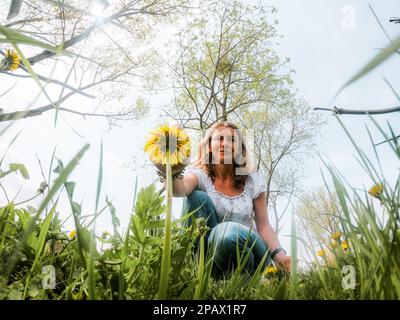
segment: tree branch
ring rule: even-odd
[[[314,108],[313,110],[327,111],[331,111],[335,114],[339,114],[337,115],[344,114],[358,115],[369,114],[382,114],[395,112],[399,112],[400,110],[400,106],[397,106],[392,108],[378,109],[362,110],[348,109],[338,108],[334,105],[333,109],[325,108]]]
[[[36,74],[39,79],[49,83],[57,84],[58,85],[63,86],[68,89],[73,91],[84,96],[88,98],[93,99],[95,98],[95,96],[82,91],[69,85],[58,80],[49,78],[36,73]],[[30,75],[20,75],[12,73],[13,72],[0,71],[0,74],[3,73],[9,76],[21,78],[32,78],[32,76]],[[24,67],[20,68],[27,72],[27,71]]]

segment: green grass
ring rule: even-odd
[[[133,210],[128,229],[124,235],[118,233],[119,220],[111,201],[106,198],[106,206],[97,213],[102,173],[102,151],[101,147],[96,200],[96,217],[108,207],[113,221],[114,233],[106,237],[94,235],[95,219],[85,223],[81,214],[81,205],[74,201],[75,182],[68,181],[68,177],[87,148],[86,145],[65,168],[60,160],[58,167],[53,171],[59,175],[37,210],[16,208],[12,202],[0,209],[0,299],[157,299],[159,294],[163,247],[165,232],[165,198],[159,194],[154,185],[142,188],[135,198]],[[190,213],[171,224],[171,251],[168,281],[165,294],[166,299],[400,299],[400,241],[399,220],[400,178],[392,188],[386,180],[349,135],[359,156],[359,162],[373,183],[382,183],[383,189],[378,202],[366,192],[358,191],[349,186],[333,166],[326,165],[332,182],[339,201],[340,211],[340,230],[349,247],[345,250],[337,248],[329,259],[311,254],[315,258],[307,270],[298,269],[296,256],[298,241],[305,242],[296,236],[296,219],[292,218],[292,271],[290,275],[279,273],[265,276],[260,267],[254,275],[243,274],[240,266],[245,264],[247,256],[237,254],[240,259],[239,268],[228,277],[219,281],[211,277],[211,256],[204,256],[204,249],[197,255],[193,254],[194,243],[203,232],[201,222],[188,227],[186,221]],[[63,186],[60,192],[67,192],[77,233],[71,240],[64,231],[57,209],[58,190]],[[42,269],[50,265],[56,269],[56,289],[43,289],[42,282],[45,276]],[[355,270],[355,287],[346,290],[341,283],[346,280],[345,266],[349,266]],[[383,135],[398,157],[400,151],[395,141],[382,130]],[[376,208],[376,201],[384,211],[385,219],[379,219]],[[53,204],[49,212],[44,210],[51,200]],[[98,251],[99,244],[106,245],[107,249]],[[379,151],[375,149],[375,155],[379,164]],[[5,175],[0,179],[10,178]]]
[[[59,175],[44,195],[44,199],[37,209],[31,207],[19,208],[13,201],[0,208],[0,299],[63,299],[74,300],[97,299],[157,299],[161,289],[162,297],[170,299],[400,299],[400,175],[391,187],[380,169],[379,149],[373,146],[377,165],[365,155],[343,125],[358,154],[358,161],[373,184],[379,183],[383,185],[383,191],[379,196],[379,204],[366,191],[362,192],[353,189],[334,167],[326,164],[329,176],[324,179],[333,183],[333,189],[328,187],[328,191],[338,195],[340,210],[340,230],[349,246],[347,250],[334,250],[331,257],[318,258],[314,251],[309,254],[315,258],[306,271],[298,269],[297,248],[299,241],[306,241],[297,237],[296,218],[292,218],[292,271],[290,275],[281,273],[264,276],[260,267],[253,276],[242,273],[240,267],[229,277],[218,281],[211,277],[211,256],[205,257],[203,247],[199,256],[193,254],[193,247],[200,234],[195,225],[186,228],[187,215],[177,221],[167,222],[168,249],[167,263],[163,263],[163,251],[165,235],[166,215],[168,221],[171,213],[164,204],[164,197],[159,195],[154,185],[143,187],[136,195],[137,179],[131,219],[124,235],[119,234],[117,213],[108,197],[102,210],[98,211],[102,184],[103,168],[102,164],[103,150],[101,145],[94,218],[87,223],[81,215],[81,206],[74,198],[75,183],[68,178],[89,146],[85,145],[66,166],[59,159],[57,168],[53,172]],[[12,29],[0,27],[1,41],[13,43],[29,73],[46,96],[44,87],[19,48],[18,44],[27,44],[60,53],[61,49],[30,38]],[[345,88],[372,70],[399,49],[400,41],[398,36],[394,41],[378,54],[356,74],[340,88],[336,96]],[[71,239],[66,233],[56,208],[61,192],[66,192],[71,206],[71,212],[62,212],[63,217],[72,215],[77,235]],[[97,217],[109,208],[114,228],[113,234],[106,237],[96,236],[95,222]],[[14,172],[29,178],[28,171],[23,164],[3,164],[4,155],[0,162],[0,183]],[[395,155],[400,159],[400,149],[394,132],[389,125],[387,133],[370,117]],[[43,282],[49,275],[43,272],[47,266],[54,266],[56,287],[52,289],[43,288]],[[348,276],[341,271],[350,266],[355,269],[355,288],[346,289],[342,286]],[[56,151],[56,147],[51,158],[48,180],[51,182],[52,166]],[[160,290],[161,266],[168,267],[162,278],[163,286]],[[384,219],[378,219],[377,204],[384,212]],[[237,265],[243,266],[248,257],[238,254],[241,259]],[[14,122],[11,121],[0,133],[4,134]],[[106,245],[108,249],[98,250],[101,245]]]

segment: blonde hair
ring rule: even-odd
[[[212,152],[209,150],[213,133],[217,129],[221,127],[230,128],[234,129],[234,134],[237,134],[238,138],[237,142],[241,142],[241,147],[237,148],[234,148],[233,167],[232,178],[234,187],[239,188],[245,184],[249,174],[254,168],[248,155],[248,150],[243,139],[240,129],[234,124],[227,121],[219,122],[212,125],[206,132],[205,136],[200,141],[198,148],[198,153],[196,158],[193,162],[194,166],[205,171],[208,176],[214,181],[216,176],[215,173],[215,165],[212,160]],[[236,174],[239,170],[241,174]],[[241,153],[239,153],[241,149]]]

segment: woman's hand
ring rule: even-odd
[[[173,177],[178,176],[180,175],[187,165],[187,163],[183,163],[172,166],[171,169],[172,175]],[[159,176],[162,181],[166,179],[166,167],[165,165],[153,163],[157,170],[157,172]]]
[[[275,258],[275,260],[274,260],[278,269],[283,271],[290,272],[291,270],[291,257],[286,255],[284,252],[280,252]]]

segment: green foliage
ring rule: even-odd
[[[272,49],[271,43],[279,38],[274,25],[269,19],[271,9],[266,7],[245,5],[239,1],[221,1],[213,2],[202,13],[196,17],[181,30],[179,42],[181,49],[177,57],[174,69],[178,86],[178,93],[175,103],[178,110],[190,116],[188,127],[205,128],[218,120],[231,120],[238,114],[244,121],[246,111],[264,111],[278,104],[280,108],[287,101],[293,101],[290,88],[291,82],[291,71],[284,70],[287,59],[280,59],[276,52]]]
[[[101,146],[94,219],[86,224],[81,214],[83,206],[74,199],[75,182],[67,180],[87,149],[86,144],[65,167],[60,159],[54,171],[58,175],[38,208],[18,208],[17,204],[11,202],[0,208],[0,299],[157,299],[159,290],[166,214],[165,198],[159,195],[154,185],[141,189],[137,197],[135,192],[134,207],[126,234],[119,234],[120,221],[113,203],[106,197],[106,207],[98,212],[103,171],[102,161],[103,151]],[[291,275],[280,273],[265,276],[260,265],[252,276],[242,272],[248,256],[238,254],[239,266],[233,273],[221,280],[212,279],[212,253],[204,257],[204,242],[202,237],[200,255],[194,253],[194,244],[203,233],[185,223],[190,214],[172,222],[170,263],[166,299],[400,299],[400,177],[392,188],[379,170],[348,134],[359,156],[359,161],[374,184],[380,184],[384,187],[376,199],[369,196],[366,190],[361,193],[347,186],[333,167],[327,165],[333,182],[339,208],[337,212],[339,224],[348,248],[332,248],[330,255],[315,259],[307,270],[301,270],[297,264],[297,229],[293,218],[292,239],[293,266]],[[207,11],[207,16],[196,19],[190,24],[182,42],[184,55],[180,57],[177,70],[180,86],[176,101],[177,107],[192,116],[194,108],[200,117],[200,127],[235,113],[247,124],[259,133],[260,140],[255,145],[266,145],[269,153],[259,150],[259,159],[268,159],[260,166],[276,168],[273,159],[298,153],[298,147],[313,136],[311,130],[307,130],[299,137],[292,123],[301,128],[316,128],[317,120],[308,117],[308,107],[304,102],[292,99],[291,84],[291,72],[280,71],[289,60],[281,60],[271,48],[271,41],[277,37],[275,28],[266,18],[265,9],[245,6],[236,1],[219,1]],[[50,45],[10,28],[0,27],[0,42],[10,42],[18,52],[24,65],[46,95],[44,88],[18,44],[28,44],[59,54],[61,46]],[[106,70],[113,61],[109,79],[117,79],[131,69],[132,61],[128,56],[117,54],[102,43],[100,55],[94,62]],[[68,236],[63,229],[57,209],[60,188],[66,192],[75,224],[76,236]],[[382,51],[341,89],[360,78],[385,60],[399,48],[400,41],[397,37],[394,42]],[[114,230],[112,237],[95,236],[95,220],[107,207],[110,213]],[[389,125],[389,134],[377,125],[378,129],[395,154],[400,160],[400,151],[396,135]],[[356,281],[354,289],[343,289],[343,271],[344,266],[354,266]],[[6,171],[0,170],[0,180],[16,171],[25,179],[29,178],[28,170],[21,163],[11,163]],[[47,265],[55,269],[55,288],[47,288],[43,270]],[[171,7],[169,2],[154,2],[149,11]],[[298,139],[295,144],[289,144],[281,138],[289,132]],[[373,201],[378,201],[385,216],[384,221],[378,218],[378,211]],[[138,97],[136,104],[141,113],[146,107],[145,101]],[[87,20],[79,18],[77,27],[85,31]],[[88,70],[91,64],[87,61],[80,64],[81,69]],[[219,3],[223,5],[221,17],[212,20],[220,11]],[[136,26],[140,19],[127,19]],[[379,151],[374,149],[379,164]],[[65,32],[70,33],[73,28],[66,28]]]
[[[99,251],[91,243],[92,232],[89,228],[91,222],[85,224],[81,215],[81,207],[74,199],[75,182],[64,180],[64,188],[70,201],[72,214],[76,225],[76,236],[70,238],[62,229],[62,224],[56,211],[57,201],[44,218],[38,217],[36,208],[17,209],[12,202],[0,209],[0,299],[89,299],[91,289],[96,299],[156,299],[158,295],[164,233],[165,212],[164,197],[159,195],[154,185],[143,188],[138,192],[127,232],[123,236],[118,233],[119,221],[116,210],[111,201],[106,198],[115,233],[109,237],[105,236],[96,237],[97,242],[107,247]],[[201,220],[188,227],[186,221],[192,213],[172,222],[170,275],[168,281],[167,299],[294,299],[398,299],[400,278],[399,269],[400,254],[399,203],[399,179],[393,189],[385,183],[379,200],[387,215],[384,225],[379,220],[369,195],[362,196],[347,189],[334,169],[329,167],[340,206],[338,213],[342,236],[350,247],[343,250],[339,245],[330,255],[314,261],[307,270],[299,269],[290,276],[279,272],[265,276],[260,266],[252,276],[242,271],[248,257],[240,256],[239,267],[230,275],[218,280],[211,277],[212,263],[212,252],[205,256],[202,250],[199,255],[194,254],[194,245],[204,230],[200,231],[203,225]],[[345,290],[342,285],[343,279],[342,267],[349,265],[355,267],[356,281],[355,288]],[[54,266],[56,287],[52,289],[43,288],[44,266]],[[363,153],[359,150],[367,172],[375,172]],[[54,171],[62,176],[65,171],[63,163],[59,159],[58,166]],[[375,177],[377,181],[386,182],[382,177]],[[90,272],[88,262],[93,264]],[[293,239],[293,249],[297,245]]]
[[[11,173],[16,172],[18,171],[24,179],[29,179],[29,175],[28,171],[24,165],[20,163],[10,163],[9,166],[9,170],[3,172],[0,168],[0,179],[6,176]]]
[[[81,221],[77,203],[73,201],[74,182],[65,182],[65,189],[71,202],[77,229],[77,235],[71,239],[62,230],[62,226],[55,212],[55,205],[44,219],[37,219],[23,246],[19,245],[18,239],[29,229],[35,215],[24,209],[15,209],[12,203],[0,210],[0,249],[1,267],[0,298],[7,299],[87,299],[89,295],[89,276],[87,266],[87,257],[92,254],[93,264],[93,277],[97,299],[154,299],[157,294],[162,241],[164,235],[163,226],[164,221],[162,216],[165,212],[164,199],[159,196],[153,184],[139,192],[130,224],[130,230],[124,238],[114,237],[109,241],[99,238],[97,239],[111,246],[100,253],[91,251],[90,242],[91,232]],[[192,249],[196,238],[191,228],[182,229],[183,219],[173,222],[171,276],[169,280],[169,298],[191,298],[194,288],[190,284],[195,278],[194,263]],[[43,280],[42,268],[47,265],[52,265],[56,270],[56,281],[57,285],[55,290],[43,289],[41,281]],[[113,205],[107,199],[116,227],[119,222]],[[57,171],[63,170],[62,162],[60,162]],[[12,266],[12,270],[7,271]]]

